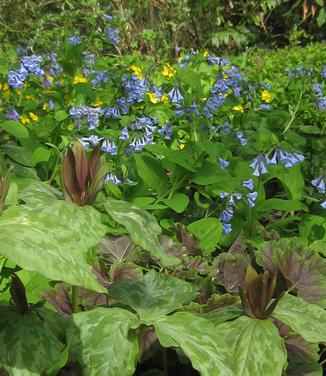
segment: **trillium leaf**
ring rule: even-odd
[[[181,262],[177,258],[167,254],[159,241],[158,237],[161,233],[161,229],[154,217],[145,211],[136,206],[124,201],[110,199],[105,202],[105,208],[109,215],[118,223],[122,225],[127,229],[131,239],[134,243],[147,251],[153,256],[161,260],[163,265],[168,266],[179,264]]]
[[[199,371],[202,376],[224,376],[233,375],[231,367],[232,362],[231,353],[226,343],[214,325],[205,319],[189,312],[179,312],[172,315],[163,317],[154,323],[155,331],[161,345],[165,347],[180,347],[191,361],[193,368]]]
[[[119,301],[124,304],[128,305],[137,311],[141,320],[145,321],[149,324],[154,320],[174,311],[192,299],[196,293],[196,289],[189,283],[177,278],[153,271],[152,270],[140,279],[126,279],[118,281],[109,288],[109,297]]]
[[[216,330],[220,337],[225,338],[227,343],[233,351],[233,357],[234,361],[233,366],[235,376],[250,376],[254,375],[277,376],[281,376],[287,360],[287,355],[283,340],[280,336],[277,327],[269,320],[265,320],[253,319],[246,316],[243,316],[233,321],[223,323],[217,326]]]
[[[298,295],[310,302],[325,305],[326,299],[326,261],[315,252],[307,247],[306,244],[298,239],[282,239],[279,241],[266,242],[261,245],[256,253],[258,263],[271,272],[280,271],[285,279],[296,288]]]
[[[0,314],[0,368],[3,367],[11,376],[38,376],[44,373],[48,369],[60,358],[60,353],[64,350],[64,346],[57,338],[49,328],[47,323],[43,322],[36,312],[29,312],[25,314],[19,314],[11,309],[1,309]]]
[[[49,205],[37,205],[33,208],[17,207],[4,211],[0,218],[0,254],[24,269],[30,271],[34,271],[50,279],[65,282],[77,286],[81,286],[99,292],[107,291],[97,282],[90,265],[86,261],[86,251],[100,241],[104,234],[105,227],[100,222],[99,214],[92,208],[80,208],[73,204],[62,201]]]
[[[137,338],[134,334],[130,332],[130,327],[137,327],[139,323],[135,315],[126,310],[118,308],[107,308],[97,307],[95,309],[73,315],[68,327],[67,334],[69,346],[83,369],[83,375],[88,376],[96,376],[100,375],[115,376],[130,376],[134,374],[137,357],[139,351]]]
[[[301,336],[305,341],[313,343],[326,342],[326,311],[317,305],[309,303],[303,299],[289,294],[287,294],[279,302],[272,315],[283,323],[291,327],[293,331]]]

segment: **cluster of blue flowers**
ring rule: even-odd
[[[230,222],[234,215],[234,209],[232,209],[236,207],[236,200],[238,201],[242,199],[245,199],[249,207],[252,208],[255,206],[255,202],[258,196],[257,191],[254,191],[254,182],[252,178],[242,182],[242,187],[246,189],[245,193],[235,192],[231,193],[227,192],[220,192],[219,196],[223,199],[227,198],[227,205],[225,209],[221,213],[219,218],[223,226],[223,232],[226,234],[232,232],[232,226]]]
[[[32,55],[30,56],[23,56],[20,61],[20,66],[18,69],[9,71],[8,76],[8,83],[12,88],[17,89],[22,89],[24,85],[25,80],[30,73],[38,77],[41,77],[45,75],[45,71],[41,68],[41,64],[43,61],[43,57],[38,55]]]
[[[99,119],[102,114],[102,112],[101,108],[96,108],[88,107],[84,105],[83,105],[76,107],[72,107],[69,112],[70,116],[77,121],[76,123],[77,129],[81,129],[82,127],[81,120],[86,119],[88,127],[89,130],[93,130],[97,127],[99,123]]]
[[[67,39],[67,43],[74,46],[80,45],[82,42],[82,38],[80,36],[76,35],[74,36],[72,36]]]
[[[294,152],[292,153],[278,149],[274,153],[271,158],[265,153],[259,154],[249,166],[254,170],[253,175],[258,176],[268,173],[268,170],[266,166],[275,165],[281,163],[287,168],[293,167],[304,160],[304,155]]]
[[[320,176],[313,180],[312,181],[312,185],[316,188],[319,193],[325,196],[326,192],[326,186],[325,181],[323,177],[324,176]],[[326,197],[324,197],[324,201],[322,201],[320,205],[321,205],[322,208],[326,209]]]
[[[321,111],[326,110],[326,97],[323,93],[324,85],[319,83],[315,83],[313,87],[313,91],[316,95],[317,99],[316,103],[319,110]]]

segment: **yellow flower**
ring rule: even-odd
[[[166,103],[170,100],[169,99],[167,94],[163,94],[161,98],[161,101],[164,103]]]
[[[157,97],[155,93],[148,92],[145,94],[147,94],[151,102],[152,103],[156,104],[157,103],[161,100]]]
[[[54,77],[47,73],[46,72],[45,77],[52,83],[54,81]]]
[[[21,123],[24,125],[28,124],[30,123],[30,119],[26,116],[25,115],[21,115],[20,118]]]
[[[266,103],[270,103],[272,99],[272,93],[267,90],[263,90],[261,96],[262,100],[266,102]]]
[[[132,70],[139,80],[142,80],[143,76],[141,68],[137,66],[133,65],[132,65],[128,68],[131,70]]]
[[[67,127],[68,130],[73,131],[75,127],[73,124],[68,124]]]
[[[94,107],[98,107],[101,106],[104,102],[102,101],[98,98],[96,98],[95,102],[94,102],[90,104]]]
[[[175,75],[176,71],[175,69],[171,67],[169,63],[165,64],[161,73],[162,73],[162,75],[168,78],[171,78]]]
[[[241,104],[236,106],[235,107],[234,105],[233,110],[243,113],[244,111],[244,109],[242,105]]]
[[[25,98],[23,99],[31,100],[35,99],[35,97],[31,95],[27,95],[23,97]]]
[[[206,49],[203,53],[204,58],[205,57],[208,57],[209,55],[209,53]]]
[[[15,92],[18,96],[19,95],[22,93],[22,90],[18,89],[16,89]]]
[[[49,107],[48,103],[44,103],[42,109],[43,107],[43,110],[48,112],[49,111]]]
[[[0,90],[4,91],[8,91],[9,89],[9,85],[6,83],[0,83]]]
[[[38,121],[39,119],[39,117],[35,114],[31,112],[29,112],[29,115],[32,121]]]
[[[87,78],[86,78],[83,76],[75,76],[74,79],[74,84],[82,83],[86,83],[87,82]]]
[[[182,150],[185,146],[186,145],[182,143],[179,145],[179,149]]]

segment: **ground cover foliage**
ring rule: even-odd
[[[116,18],[103,14],[104,33],[90,39],[71,34],[65,41],[46,46],[39,50],[23,47],[6,51],[1,58],[0,169],[0,366],[4,375],[164,375],[180,373],[186,375],[322,375],[326,337],[326,217],[325,157],[326,105],[326,50],[323,44],[262,54],[255,51],[231,58],[219,57],[206,50],[178,50],[178,58],[170,61],[134,54],[120,54],[121,40]]]

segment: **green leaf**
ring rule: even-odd
[[[0,123],[0,128],[1,128],[11,135],[17,138],[18,139],[28,139],[29,137],[29,133],[26,127],[23,125],[18,121],[15,121],[10,120]]]
[[[68,327],[67,334],[69,346],[71,350],[76,356],[78,361],[84,370],[83,375],[88,376],[96,376],[100,375],[115,376],[128,376],[134,374],[138,351],[138,341],[136,336],[130,332],[130,327],[138,327],[138,320],[132,313],[126,310],[118,308],[107,308],[97,307],[95,309],[73,315]]]
[[[246,315],[245,314],[243,308],[241,304],[232,304],[232,305],[217,309],[213,311],[207,313],[203,316],[206,318],[210,321],[216,326],[226,321],[234,319],[240,316]]]
[[[199,240],[201,248],[206,252],[210,253],[214,251],[221,238],[223,229],[222,224],[215,218],[204,218],[194,222],[187,226],[188,230]]]
[[[246,316],[243,316],[233,321],[226,322],[216,327],[217,332],[221,337],[225,338],[227,343],[233,351],[233,358],[234,376],[241,376],[264,375],[267,376],[281,376],[287,361],[287,355],[283,340],[280,336],[277,327],[269,320],[265,320],[253,319]]]
[[[256,207],[256,211],[263,212],[271,210],[292,211],[302,210],[303,211],[308,212],[309,210],[306,205],[298,201],[290,200],[285,200],[277,198],[272,198],[259,202]]]
[[[298,165],[289,169],[285,168],[280,168],[275,171],[272,175],[280,180],[284,187],[287,192],[289,199],[298,201],[301,200],[303,191],[305,186],[304,180],[303,176],[301,172],[301,167]]]
[[[24,147],[17,146],[13,145],[5,144],[0,146],[1,150],[3,150],[6,155],[10,157],[13,161],[18,163],[24,166],[31,167],[32,167],[31,156],[32,158],[32,152],[28,149]],[[17,175],[17,170],[16,173]]]
[[[154,323],[155,331],[161,345],[165,347],[180,347],[189,358],[194,369],[198,370],[202,376],[224,376],[233,375],[231,367],[232,362],[231,353],[223,338],[219,333],[215,326],[205,319],[189,312],[179,312],[172,315],[164,317]]]
[[[43,182],[35,180],[31,180],[31,181],[27,186],[20,190],[19,194],[19,198],[27,204],[50,204],[59,199],[62,199],[63,197],[62,193],[55,188]]]
[[[0,254],[4,256],[24,269],[36,272],[52,280],[63,281],[72,285],[84,287],[99,292],[107,291],[97,282],[90,265],[86,261],[85,255],[89,248],[96,245],[104,236],[105,228],[100,221],[100,214],[90,207],[80,208],[73,204],[58,200],[55,204],[43,206],[39,205],[32,210],[31,208],[17,207],[11,208],[3,212],[0,218]]]
[[[60,110],[55,112],[55,120],[58,121],[62,121],[69,117],[69,115],[66,111],[62,110]]]
[[[302,219],[299,226],[299,233],[300,237],[306,238],[310,242],[312,242],[318,240],[326,240],[326,218],[321,216],[313,215],[307,215],[302,218]]]
[[[178,213],[182,213],[187,207],[189,203],[189,197],[186,195],[181,193],[177,193],[168,199],[163,199],[163,201],[165,204],[176,212]]]
[[[291,327],[291,328],[308,342],[317,343],[322,342],[326,342],[326,311],[315,304],[311,304],[301,298],[288,294],[282,298],[273,312],[273,316],[285,324]]]
[[[180,260],[173,256],[168,255],[159,242],[158,235],[161,235],[161,229],[154,217],[145,211],[136,206],[124,201],[110,199],[105,202],[105,208],[109,215],[118,223],[122,225],[127,229],[131,239],[135,244],[140,246],[147,251],[153,256],[160,259],[163,265],[168,266],[179,264]]]
[[[32,162],[33,166],[34,166],[41,162],[46,162],[50,159],[51,155],[51,150],[47,149],[43,147],[38,147],[38,148],[34,150],[32,157]]]
[[[159,193],[163,193],[167,188],[168,182],[168,178],[166,172],[163,168],[159,160],[153,158],[149,156],[141,154],[142,155],[135,155],[135,160],[136,164],[137,172],[139,176],[145,183],[148,187],[154,190]]]
[[[60,358],[60,354],[64,346],[56,337],[49,328],[47,323],[42,320],[36,312],[29,312],[25,314],[19,314],[11,309],[1,309],[0,314],[0,367],[4,367],[11,376],[38,376],[44,373],[48,369]]]
[[[141,320],[146,322],[150,325],[155,320],[182,307],[183,303],[187,303],[196,295],[196,289],[191,284],[180,279],[151,270],[151,271],[141,278],[137,279],[126,279],[115,282],[109,289],[109,296],[114,299],[133,308],[138,313]]]

